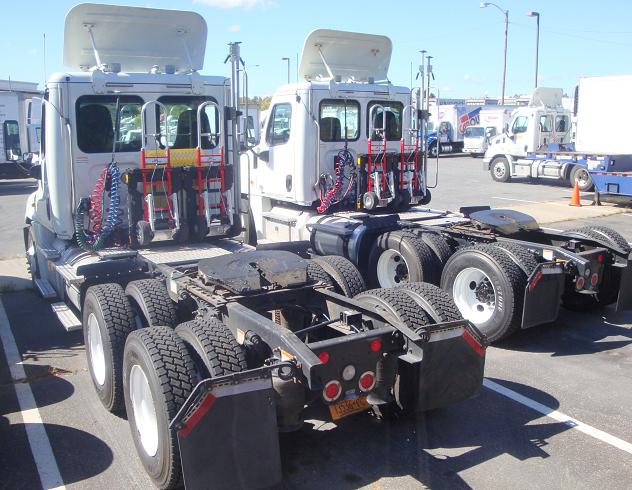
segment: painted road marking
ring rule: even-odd
[[[538,204],[541,202],[535,201],[527,200],[511,198],[499,197],[490,197],[493,199],[505,200],[510,201],[522,202],[529,203]]]
[[[486,387],[523,405],[528,407],[542,414],[590,436],[628,453],[632,455],[632,444],[582,422],[567,415],[544,405],[505,387],[488,379],[484,379],[483,384]]]
[[[29,443],[43,488],[53,490],[61,490],[66,488],[60,473],[47,435],[29,383],[24,381],[26,377],[22,362],[1,298],[0,299],[0,342],[3,348],[8,364],[19,404]]]

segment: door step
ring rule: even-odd
[[[64,302],[58,302],[51,304],[51,308],[58,318],[65,330],[69,332],[81,329],[82,327],[81,321],[79,320],[75,314]]]
[[[54,299],[57,295],[51,283],[46,279],[40,278],[34,279],[34,282],[36,287],[43,298],[48,299]]]

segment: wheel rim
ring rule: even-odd
[[[409,280],[409,267],[404,257],[397,251],[392,249],[388,249],[381,254],[378,260],[377,267],[377,275],[378,281],[381,287],[394,287]]]
[[[103,344],[103,341],[97,319],[93,312],[88,316],[88,329],[89,357],[92,371],[99,386],[104,386],[106,375],[106,367]]]
[[[484,323],[490,319],[494,313],[496,308],[496,291],[490,279],[484,272],[477,268],[469,267],[459,272],[455,279],[453,286],[453,297],[456,304],[464,318],[477,325]]]
[[[494,173],[497,178],[502,178],[505,176],[506,172],[505,166],[502,162],[498,162],[494,164]]]
[[[135,424],[144,451],[150,456],[155,456],[158,450],[158,427],[155,407],[149,384],[146,376],[142,368],[138,364],[131,367],[129,387]]]
[[[583,169],[580,169],[576,171],[576,181],[580,187],[584,188],[585,187],[589,185],[589,180],[590,178],[587,171]]]

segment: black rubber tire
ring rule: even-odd
[[[315,282],[319,282],[326,286],[334,287],[334,282],[330,275],[324,270],[322,266],[312,260],[308,260],[307,275],[309,281]]]
[[[420,205],[426,205],[430,203],[432,198],[432,194],[430,190],[426,188],[426,192],[422,199],[419,202]]]
[[[139,246],[144,247],[150,244],[154,237],[154,232],[152,231],[150,223],[146,221],[138,221],[136,225],[136,238]]]
[[[422,240],[432,251],[443,267],[452,254],[452,251],[446,240],[438,233],[430,231],[423,231],[420,236]]]
[[[169,424],[183,405],[195,386],[196,376],[194,364],[183,341],[168,327],[160,326],[138,330],[129,335],[126,343],[124,357],[124,383],[125,403],[132,436],[140,459],[147,473],[159,489],[176,489],[182,485],[182,473],[177,436],[177,430],[169,428]],[[148,455],[141,443],[130,396],[130,373],[134,364],[141,367],[148,381],[156,413],[158,430],[158,449],[154,456]]]
[[[109,411],[115,413],[121,411],[124,407],[123,384],[123,376],[122,372],[124,348],[127,337],[135,328],[133,309],[123,289],[119,284],[109,283],[89,287],[84,298],[83,309],[83,327],[85,347],[89,370],[96,392],[104,407]],[[99,384],[96,379],[92,364],[92,353],[90,347],[88,321],[91,315],[95,316],[100,333],[105,365],[105,379],[103,385]]]
[[[236,372],[240,372],[247,369],[245,354],[243,347],[238,343],[230,330],[219,320],[213,317],[199,318],[179,324],[174,331],[183,339],[195,364],[201,378],[216,377]]]
[[[510,257],[506,250],[494,246],[485,244],[464,248],[456,252],[448,261],[443,271],[441,286],[454,299],[453,289],[455,280],[460,271],[470,267],[477,268],[487,276],[495,289],[496,297],[496,309],[487,321],[474,325],[492,342],[502,339],[521,327],[521,322],[526,282],[526,275]],[[468,314],[462,312],[466,319]]]
[[[493,245],[503,249],[510,257],[523,271],[527,277],[529,278],[538,265],[538,262],[533,254],[523,246],[514,243],[501,241],[493,243]]]
[[[575,165],[571,170],[569,177],[569,182],[571,187],[574,187],[576,181],[578,184],[579,190],[582,192],[589,192],[593,190],[594,186],[592,179],[587,169],[579,165]]]
[[[171,237],[175,242],[179,244],[183,244],[189,241],[190,237],[190,232],[189,227],[187,222],[181,222],[179,230],[173,229],[171,233]]]
[[[401,288],[384,288],[368,290],[356,296],[355,299],[361,302],[384,309],[393,315],[400,321],[413,330],[417,330],[433,323],[431,317],[422,309],[420,309],[416,302]]]
[[[398,207],[398,211],[403,212],[407,211],[411,206],[411,196],[410,192],[406,189],[404,189],[399,191],[400,198],[400,202]]]
[[[246,219],[248,223],[244,223],[244,240],[248,245],[256,247],[257,245],[258,239],[255,221],[254,220],[254,216],[250,207],[248,207],[248,211]]]
[[[209,229],[206,220],[205,216],[196,216],[195,218],[192,235],[193,240],[198,241],[202,241],[208,235]]]
[[[137,307],[142,315],[143,326],[164,326],[175,327],[178,323],[175,303],[170,298],[164,283],[156,279],[142,279],[129,282],[125,290],[125,294],[130,298],[132,305]]]
[[[506,157],[502,156],[498,156],[493,159],[490,164],[490,173],[493,180],[499,182],[506,182],[510,181],[511,177],[510,167]],[[495,172],[495,166],[504,166],[504,172],[501,174]]]
[[[438,148],[436,143],[434,143],[430,145],[428,151],[428,155],[433,158],[436,158],[438,153]]]
[[[462,320],[463,317],[452,299],[448,293],[442,289],[434,285],[427,283],[407,283],[400,287],[431,317],[433,323],[439,323]]]
[[[441,264],[432,251],[422,240],[410,232],[406,231],[396,231],[385,233],[377,237],[371,249],[368,260],[367,271],[370,285],[374,287],[384,287],[395,286],[405,282],[426,282],[438,284],[441,272]],[[389,249],[396,250],[404,260],[407,271],[402,273],[402,280],[394,279],[395,284],[381,284],[378,278],[377,266],[381,255]]]
[[[620,283],[621,273],[620,269],[605,265],[601,284],[597,295],[593,295],[581,294],[575,290],[575,284],[572,277],[567,276],[566,286],[562,298],[562,306],[569,310],[576,311],[589,311],[615,303],[618,298]],[[620,248],[629,253],[630,249],[626,239],[613,229],[602,226],[588,226],[569,230],[568,233],[574,233],[589,239],[609,243]]]
[[[348,297],[353,297],[366,290],[366,284],[360,272],[352,262],[341,256],[321,256],[312,258],[312,261],[321,266],[324,271],[333,279],[336,291]]]
[[[366,193],[362,197],[362,208],[368,210],[372,210],[376,208],[379,202],[378,195],[374,192],[371,191]]]

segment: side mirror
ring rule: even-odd
[[[39,180],[41,180],[42,176],[41,171],[41,165],[37,164],[30,167],[29,172],[29,176],[34,179]]]

